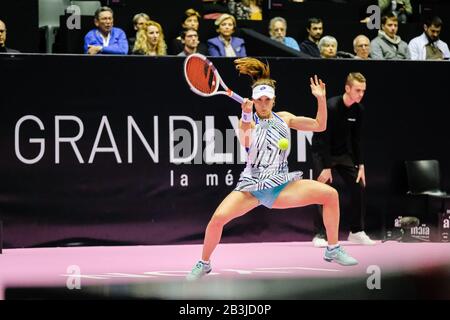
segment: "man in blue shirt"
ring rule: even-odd
[[[128,54],[128,41],[125,32],[119,28],[113,27],[113,12],[111,8],[107,7],[101,7],[96,10],[94,22],[97,28],[88,32],[84,40],[84,52],[92,55],[99,54]]]
[[[270,20],[269,26],[269,30],[270,36],[273,40],[281,42],[287,46],[293,49],[300,51],[299,45],[295,39],[291,37],[287,37],[286,35],[287,27],[287,23],[285,19],[281,17],[275,17]]]

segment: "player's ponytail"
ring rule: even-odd
[[[235,65],[240,74],[248,75],[252,78],[253,82],[252,88],[253,87],[264,84],[275,88],[276,81],[270,78],[270,69],[268,65],[264,63],[257,59],[249,57],[244,57],[246,58],[241,58],[234,60]]]

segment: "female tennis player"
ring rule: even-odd
[[[358,264],[357,260],[348,255],[338,243],[339,213],[339,201],[337,191],[328,185],[312,180],[302,180],[302,172],[288,172],[287,149],[278,141],[288,138],[289,129],[320,132],[326,130],[327,116],[325,84],[316,76],[310,79],[311,92],[317,99],[318,109],[315,119],[306,117],[296,116],[289,112],[281,111],[276,113],[272,111],[275,100],[275,81],[270,78],[269,66],[254,58],[243,58],[235,60],[236,67],[240,73],[251,76],[253,80],[252,90],[252,100],[245,99],[241,106],[242,112],[240,123],[240,142],[248,151],[247,163],[234,190],[223,200],[214,213],[206,228],[202,256],[187,276],[187,280],[196,280],[212,271],[210,258],[221,238],[223,227],[231,220],[245,214],[259,205],[263,205],[269,208],[279,209],[300,207],[315,204],[323,205],[323,218],[328,240],[328,246],[325,250],[324,259],[329,262],[333,261],[346,266]]]

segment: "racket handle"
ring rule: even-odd
[[[230,97],[237,102],[241,104],[242,104],[244,100],[241,96],[236,93],[232,91]]]

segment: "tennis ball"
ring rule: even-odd
[[[289,140],[285,138],[281,138],[278,142],[278,146],[280,150],[284,150],[283,151],[288,149],[289,145]]]

